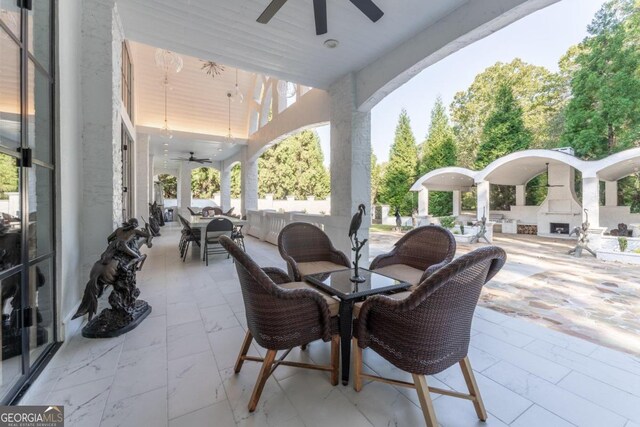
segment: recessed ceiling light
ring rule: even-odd
[[[324,41],[324,46],[330,49],[332,49],[338,47],[339,43],[339,41],[335,39],[328,39]]]
[[[168,146],[170,145],[166,142],[165,141],[164,146]]]
[[[218,148],[218,151],[223,151],[223,149],[222,148]]]

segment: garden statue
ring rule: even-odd
[[[611,230],[610,235],[613,236],[619,236],[628,237],[629,235],[628,226],[624,223],[619,223],[616,229]]]
[[[158,219],[158,214],[159,208],[156,202],[152,203],[154,204],[149,204],[149,217],[150,231],[153,236],[156,237],[160,236],[160,226],[164,224],[164,222],[161,223]],[[160,217],[162,217],[161,212],[160,213]]]
[[[588,210],[584,208],[585,216],[585,222],[583,222],[581,226],[576,227],[571,231],[570,236],[576,234],[577,238],[578,238],[576,246],[568,252],[569,254],[579,258],[582,256],[582,251],[586,250],[596,258],[596,254],[588,245],[589,241],[588,236],[588,230],[590,225],[588,218]]]
[[[395,214],[396,223],[397,231],[400,232],[401,232],[402,220],[399,209],[400,208],[396,207]]]
[[[487,229],[486,224],[487,220],[486,215],[486,208],[484,208],[483,213],[483,215],[480,221],[476,222],[476,224],[475,225],[479,227],[478,231],[475,236],[471,239],[470,243],[479,243],[480,239],[484,239],[487,243],[491,243],[486,236]]]
[[[362,223],[362,218],[366,213],[364,204],[360,204],[357,211],[352,218],[349,229],[349,235],[352,245],[352,249],[355,253],[354,257],[356,261],[353,261],[354,269],[354,275],[349,279],[353,282],[362,284],[366,279],[359,275],[359,261],[362,255],[359,253],[368,240],[367,238],[362,241],[359,241],[357,233]]]
[[[138,222],[135,218],[131,218],[108,237],[108,246],[91,270],[81,303],[73,319],[88,314],[89,321],[82,331],[83,336],[90,338],[96,338],[115,337],[135,328],[151,311],[151,307],[144,300],[136,300],[141,292],[136,286],[136,274],[143,266],[147,256],[139,251],[142,246],[152,247],[152,235],[149,223],[145,223],[145,229],[138,229]],[[110,284],[113,289],[109,297],[110,308],[106,308],[97,316],[93,318],[98,309],[98,299]]]

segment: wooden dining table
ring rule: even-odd
[[[204,246],[206,235],[206,227],[213,219],[222,218],[227,219],[232,222],[233,226],[245,225],[247,221],[239,218],[222,215],[204,217],[200,215],[186,215],[184,218],[192,229],[200,229],[201,231],[200,252]]]

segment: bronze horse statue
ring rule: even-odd
[[[98,309],[98,301],[107,286],[112,285],[113,291],[108,300],[114,310],[131,314],[135,308],[135,301],[141,291],[135,286],[135,273],[141,269],[148,255],[140,253],[140,249],[144,244],[151,249],[153,236],[150,230],[150,224],[145,222],[145,227],[142,231],[137,229],[137,221],[134,217],[109,236],[109,245],[99,260],[94,263],[90,273],[90,278],[86,286],[80,306],[72,319],[88,314],[90,322]]]

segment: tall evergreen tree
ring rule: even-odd
[[[384,169],[384,165],[377,163],[377,159],[376,155],[372,151],[371,158],[371,203],[372,205],[377,202],[380,189],[382,182]]]
[[[495,108],[488,118],[484,125],[478,150],[475,165],[478,170],[483,168],[496,159],[511,153],[529,148],[532,138],[531,133],[526,129],[524,125],[522,108],[518,104],[509,85],[505,84],[498,89],[495,100]]]
[[[566,120],[563,141],[574,148],[578,156],[587,159],[597,159],[637,144],[640,139],[640,8],[634,5],[634,0],[614,0],[604,4],[588,28],[589,36],[581,43],[579,51],[575,58],[575,70],[571,79],[571,92],[572,96],[565,113]]]
[[[294,196],[298,198],[305,198],[312,195],[321,198],[328,196],[330,189],[330,180],[328,172],[323,163],[324,159],[317,132],[308,130],[289,137],[275,146],[263,153],[259,160],[258,168],[259,180],[259,194],[263,196],[270,193],[276,198],[283,198],[287,196]]]
[[[403,109],[399,117],[395,133],[394,142],[390,150],[390,158],[385,170],[382,187],[381,196],[381,201],[390,205],[394,208],[399,208],[402,214],[410,214],[416,204],[414,200],[416,198],[409,192],[411,185],[415,182],[417,171],[418,156],[416,142],[406,110]]]
[[[210,199],[214,197],[214,194],[220,192],[220,172],[212,168],[206,167],[202,167],[192,170],[191,177],[191,181],[192,197],[196,199]]]
[[[440,97],[438,97],[432,110],[431,115],[431,121],[426,141],[422,144],[419,170],[422,175],[439,168],[456,165],[457,158],[456,151],[456,145],[453,130],[450,126],[445,107]],[[436,216],[446,216],[452,213],[452,192],[429,192],[429,214]]]
[[[241,165],[238,163],[232,167],[231,172],[231,198],[239,198],[241,195]]]

